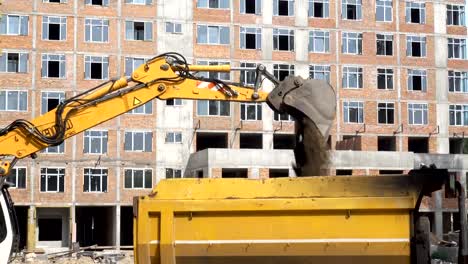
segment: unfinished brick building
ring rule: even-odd
[[[0,120],[2,127],[17,118],[31,119],[55,107],[62,100],[117,76],[128,75],[149,57],[168,51],[177,51],[194,63],[203,64],[229,63],[235,66],[251,68],[262,62],[279,80],[291,74],[328,80],[335,88],[338,105],[336,121],[328,142],[332,151],[331,172],[337,175],[389,174],[407,172],[423,163],[448,168],[464,182],[468,168],[468,146],[464,137],[468,124],[468,65],[466,45],[465,1],[459,0],[441,2],[381,0],[137,0],[5,0],[1,7],[0,40]],[[38,158],[20,160],[9,180],[16,185],[12,191],[22,230],[21,247],[38,248],[67,247],[74,241],[83,246],[94,244],[119,247],[132,245],[132,196],[146,194],[160,179],[187,177],[238,177],[259,178],[295,176],[291,167],[294,124],[290,116],[274,114],[267,105],[180,100],[152,102],[40,153]],[[453,217],[456,212],[453,201],[443,198],[443,193],[435,193],[423,208],[431,219],[434,233],[439,236],[458,227]],[[229,74],[221,73],[208,76],[251,84],[254,76],[248,70]]]

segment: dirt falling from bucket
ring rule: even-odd
[[[294,167],[297,176],[317,176],[321,175],[324,176],[329,174],[329,154],[326,142],[320,132],[317,128],[313,121],[308,118],[304,118],[296,122],[296,145],[294,151],[296,162]]]

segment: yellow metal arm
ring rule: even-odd
[[[230,68],[223,66],[205,66],[201,68],[185,65],[181,65],[184,69],[175,69],[169,63],[177,58],[170,55],[156,57],[139,67],[132,75],[131,79],[122,78],[115,81],[111,81],[80,95],[70,98],[53,110],[30,121],[22,120],[17,120],[0,132],[0,156],[13,157],[13,161],[32,155],[37,152],[52,145],[60,144],[64,140],[90,128],[94,127],[108,120],[116,117],[142,105],[155,98],[164,99],[178,98],[200,100],[216,100],[254,102],[264,102],[268,94],[260,91],[257,99],[253,99],[253,89],[220,83],[203,81],[190,74],[190,70],[220,70],[225,71]],[[9,161],[3,160],[0,164],[0,176],[5,175],[9,172],[11,165]]]

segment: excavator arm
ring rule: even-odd
[[[290,77],[281,83],[261,66],[256,69],[257,73],[256,83],[254,87],[244,87],[219,80],[196,77],[192,72],[205,71],[228,72],[235,70],[228,65],[211,66],[195,65],[189,65],[183,56],[177,53],[165,53],[151,59],[134,71],[131,77],[112,80],[65,100],[55,109],[30,121],[21,119],[13,121],[10,125],[0,130],[0,154],[3,158],[0,163],[0,176],[6,176],[16,161],[29,156],[35,158],[37,152],[47,147],[61,144],[64,140],[140,106],[156,98],[164,100],[177,98],[199,100],[218,100],[242,102],[267,102],[274,110],[291,113],[302,128],[307,120],[316,120],[312,128],[320,132],[323,137],[327,135],[335,114],[335,98],[333,90],[329,85],[324,82],[316,80],[304,80],[299,77]],[[275,85],[275,89],[270,93],[260,90],[263,75]],[[297,138],[299,143],[306,139]],[[320,108],[315,107],[314,103],[318,104]]]

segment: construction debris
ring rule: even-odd
[[[133,251],[106,250],[100,251],[96,251],[91,247],[87,247],[88,249],[84,251],[81,247],[77,253],[76,250],[72,250],[65,251],[42,255],[37,255],[33,253],[23,254],[18,255],[11,263],[13,264],[28,263],[34,263],[43,264],[47,263],[68,264],[96,264],[94,263],[112,264],[116,263],[123,264],[127,264],[134,263]]]

